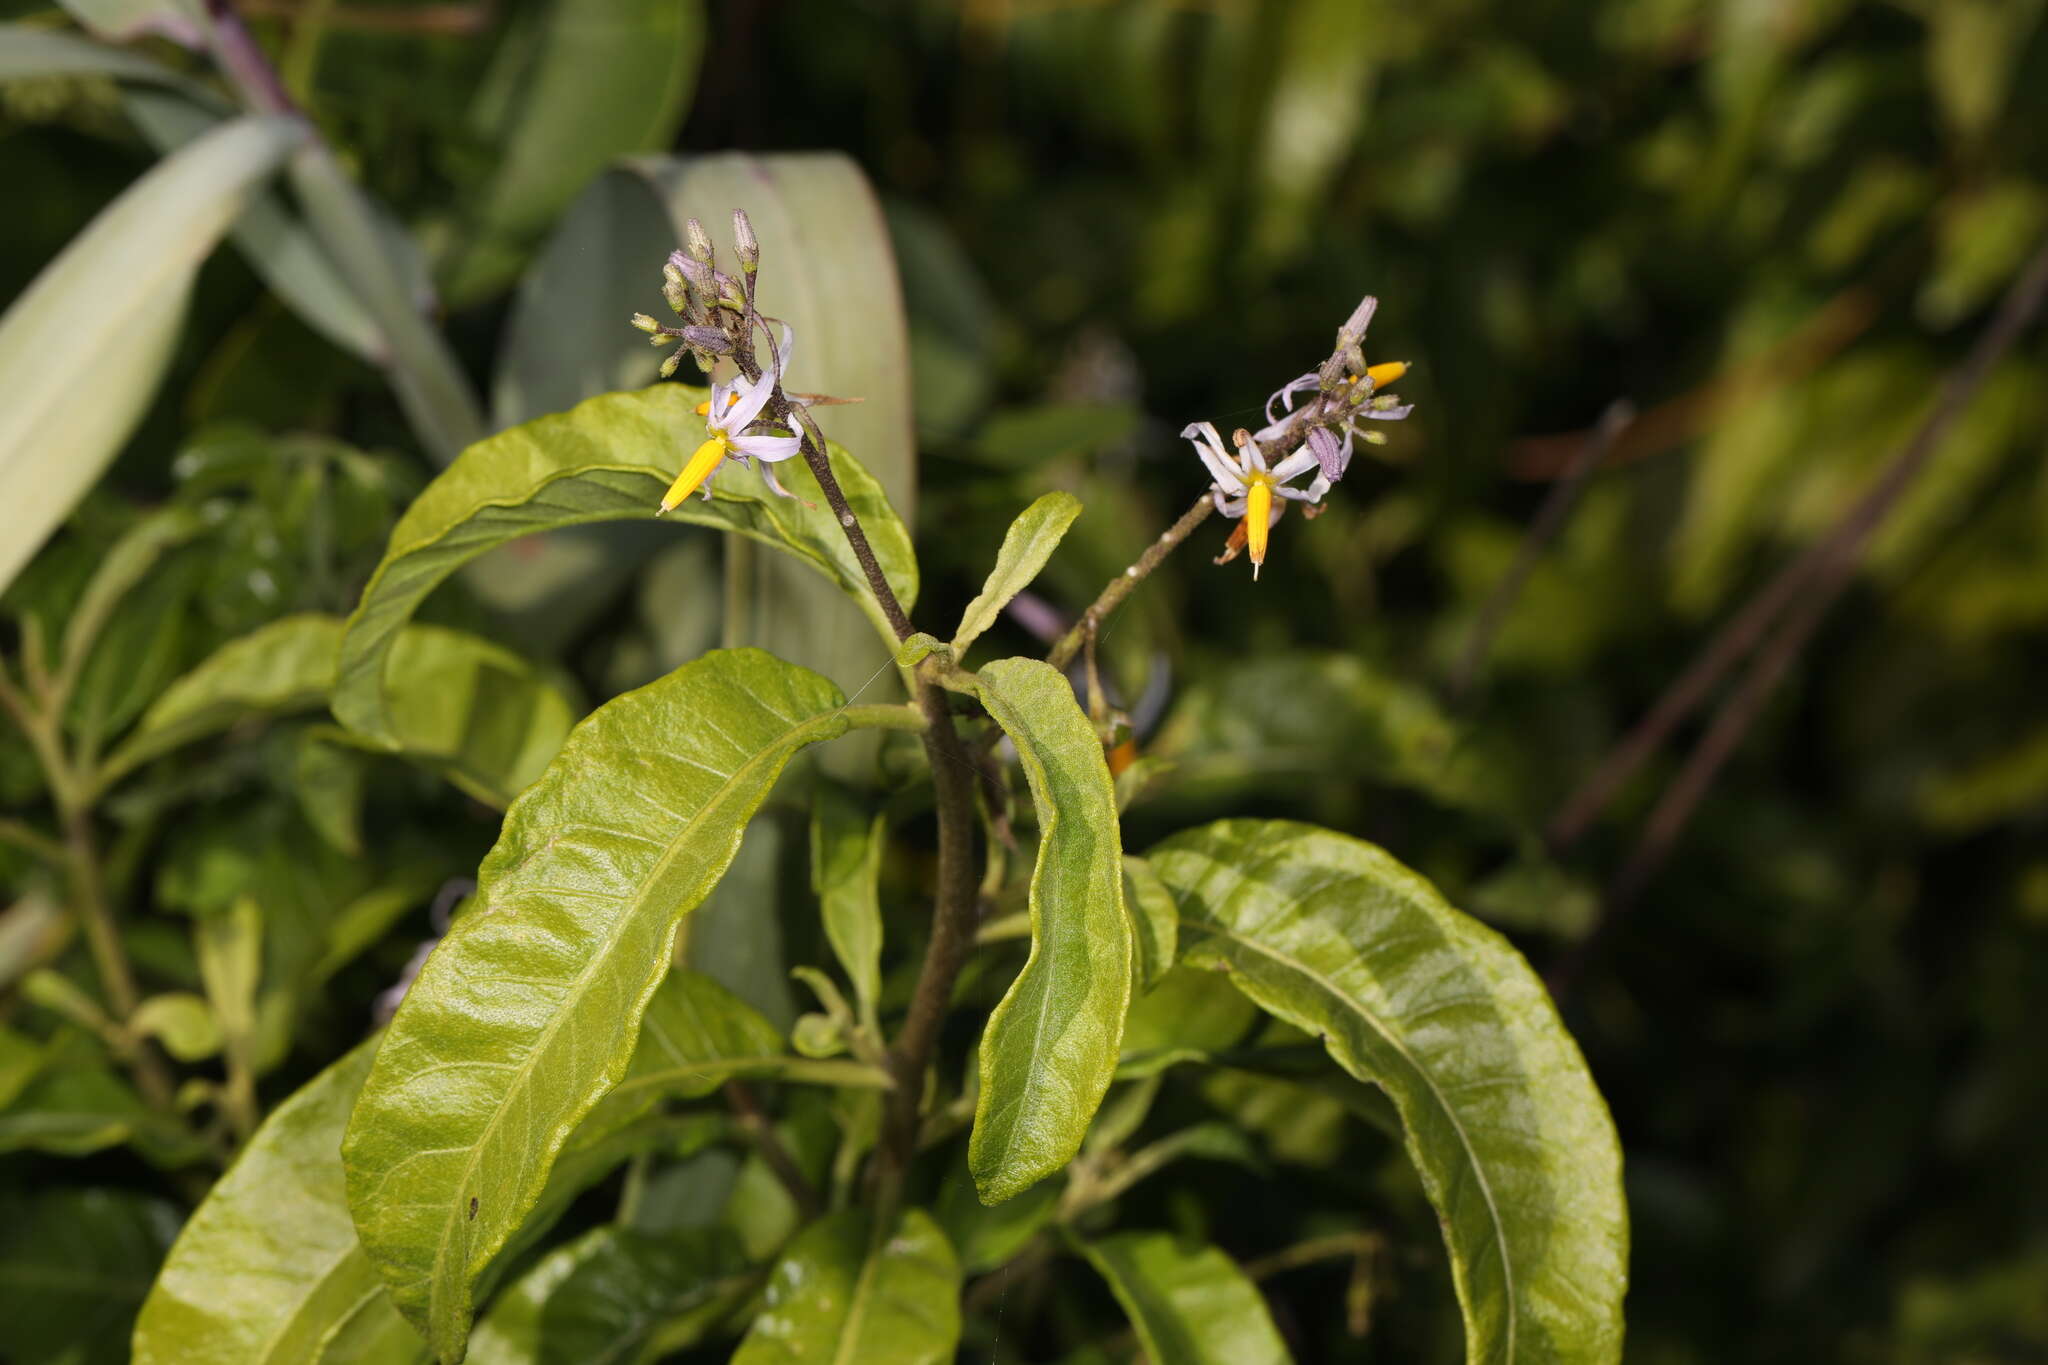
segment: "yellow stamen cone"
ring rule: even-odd
[[[710,402],[708,398],[696,406],[694,410],[699,417],[708,417],[710,413]],[[739,395],[736,391],[728,394],[727,401],[725,406],[728,411],[739,401]]]
[[[1266,554],[1273,497],[1271,484],[1263,479],[1251,481],[1247,491],[1247,507],[1242,523],[1245,529],[1255,581]]]
[[[699,446],[662,499],[660,512],[665,513],[672,510],[699,488],[726,456],[726,444],[722,437],[714,436]]]
[[[1407,362],[1386,362],[1368,367],[1366,374],[1376,390],[1385,388],[1399,381],[1410,368]]]

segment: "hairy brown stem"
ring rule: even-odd
[[[1210,496],[1205,491],[1129,568],[1109,582],[1075,625],[1057,643],[1047,657],[1054,668],[1064,671],[1085,643],[1096,635],[1104,619],[1119,606],[1135,587],[1151,574],[1214,510]]]
[[[1749,654],[1788,608],[1817,578],[1825,583],[1834,562],[1854,558],[1934,452],[1995,365],[2037,313],[2048,285],[2048,245],[2043,245],[2010,288],[1997,315],[1980,336],[1963,364],[1949,377],[1933,410],[1869,489],[1823,537],[1782,570],[1727,623],[1669,687],[1637,725],[1567,800],[1545,835],[1554,850],[1575,843],[1623,785],[1697,707],[1731,667]]]

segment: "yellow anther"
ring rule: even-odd
[[[1376,389],[1383,389],[1399,381],[1410,368],[1407,362],[1386,362],[1368,367],[1366,375]]]
[[[1247,504],[1242,523],[1245,529],[1255,581],[1266,554],[1273,499],[1271,478],[1254,476],[1249,482],[1246,494]]]
[[[721,436],[715,435],[699,446],[662,499],[660,512],[665,513],[672,510],[701,486],[725,457],[727,450],[726,440]]]
[[[696,414],[702,417],[708,417],[710,413],[710,401],[709,398],[697,405],[694,410]],[[739,394],[735,392],[730,392],[727,397],[726,409],[730,410],[739,400]]]

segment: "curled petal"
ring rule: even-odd
[[[1285,483],[1320,465],[1320,457],[1311,449],[1312,443],[1308,446],[1298,449],[1273,467],[1272,473],[1275,480]]]
[[[801,446],[801,437],[793,435],[743,435],[732,438],[731,445],[734,451],[750,458],[770,463],[785,460],[797,454]]]
[[[1407,418],[1414,409],[1413,403],[1381,409],[1369,406],[1358,415],[1372,420],[1383,421],[1398,421]]]
[[[1280,420],[1275,411],[1276,404],[1284,411],[1292,412],[1295,397],[1298,393],[1316,390],[1320,384],[1319,376],[1312,372],[1293,379],[1269,397],[1264,411],[1269,424],[1276,424]]]
[[[721,422],[725,429],[732,432],[742,431],[758,417],[774,392],[775,384],[773,375],[763,374],[758,381],[734,380],[734,392],[738,393],[738,401],[722,414]],[[714,407],[714,414],[720,410]]]
[[[1182,438],[1190,441],[1214,480],[1225,491],[1232,494],[1242,494],[1245,488],[1240,468],[1225,452],[1224,446],[1213,425],[1207,422],[1191,423],[1181,431]]]

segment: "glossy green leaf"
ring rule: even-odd
[[[748,820],[793,752],[846,731],[842,694],[827,681],[754,651],[723,651],[613,701],[579,724],[546,774],[516,801],[478,875],[477,900],[429,958],[393,1019],[345,1140],[350,1204],[365,1244],[405,1310],[445,1359],[459,1355],[470,1320],[472,1284],[539,1198],[553,1162],[578,1121],[626,1072],[643,1013],[666,973],[680,917],[700,903],[732,858]]]
[[[307,134],[301,121],[281,118],[244,118],[220,128],[153,168],[68,244],[0,318],[0,498],[10,510],[10,530],[0,545],[0,587],[11,580],[117,451],[157,388],[195,271],[234,219],[253,187],[275,170]],[[125,363],[109,367],[106,357],[117,352]]]
[[[1064,1165],[1077,1151],[1116,1066],[1131,986],[1132,935],[1123,904],[1119,827],[1102,747],[1064,677],[1040,660],[1008,659],[991,663],[974,676],[979,696],[1016,748],[1038,811],[1040,842],[1030,893],[1033,950],[989,1020],[980,1048],[980,1083],[969,1160],[981,1198],[990,1204],[1008,1198]]]
[[[1178,954],[1178,916],[1172,895],[1144,859],[1135,855],[1127,855],[1123,858],[1125,901],[1131,913],[1136,967],[1135,984],[1138,991],[1149,991],[1173,965]]]
[[[173,1246],[136,1324],[133,1353],[137,1365],[165,1365],[202,1359],[230,1360],[251,1365],[381,1365],[424,1357],[424,1343],[404,1319],[358,1242],[345,1199],[340,1143],[348,1115],[374,1057],[374,1044],[366,1043],[321,1073],[271,1112],[237,1160],[192,1216]]]
[[[886,819],[879,812],[872,815],[849,791],[832,784],[821,784],[815,796],[811,829],[811,875],[828,939],[853,988],[859,1020],[871,1031],[876,1028],[876,1003],[880,989],[880,959],[883,929],[878,890],[881,859],[886,842]]]
[[[538,777],[561,748],[581,708],[518,655],[481,637],[441,627],[412,623],[401,632],[391,654],[392,682],[385,699],[405,757],[431,765],[476,799],[501,809]]]
[[[959,1337],[961,1268],[939,1225],[921,1209],[906,1209],[892,1231],[881,1230],[865,1210],[847,1209],[814,1222],[789,1244],[763,1292],[762,1310],[733,1358],[733,1365],[796,1365],[800,1362],[830,1362],[841,1365],[947,1365],[954,1360]]]
[[[1611,1362],[1620,1357],[1628,1237],[1617,1140],[1605,1106],[1539,978],[1499,935],[1450,908],[1427,882],[1372,845],[1292,822],[1225,821],[1173,837],[1147,855],[1180,904],[1184,961],[1227,968],[1240,989],[1276,1017],[1323,1039],[1332,1057],[1354,1076],[1384,1088],[1402,1117],[1408,1150],[1443,1224],[1472,1362]]]
[[[469,1365],[603,1365],[650,1362],[693,1343],[759,1279],[749,1273],[732,1233],[722,1228],[691,1228],[659,1237],[606,1225],[547,1255],[499,1298],[472,1338]]]
[[[428,593],[457,568],[491,547],[537,530],[604,521],[650,519],[678,466],[680,452],[702,437],[703,421],[693,410],[703,392],[665,383],[643,391],[596,397],[563,414],[544,417],[477,443],[425,490],[394,529],[386,555],[349,622],[333,699],[336,713],[350,728],[389,745],[398,741],[386,680],[386,660],[399,631]],[[785,550],[857,595],[881,630],[887,630],[841,530],[805,468],[792,460],[782,478],[798,499],[778,499],[750,472],[736,468],[719,474],[712,501],[691,498],[666,519],[730,530]],[[916,568],[907,532],[875,485],[850,457],[834,449],[834,469],[900,599],[908,606],[916,593]]]
[[[998,619],[1004,606],[1036,578],[1083,507],[1071,493],[1057,491],[1041,496],[1022,512],[1008,528],[994,565],[980,593],[967,605],[951,644],[956,655],[961,654]]]
[[[1291,1360],[1257,1288],[1224,1253],[1212,1246],[1186,1247],[1164,1232],[1127,1232],[1080,1244],[1084,1255],[1104,1278],[1131,1321],[1150,1360],[1188,1365],[1280,1365]]]
[[[698,0],[552,0],[537,23],[517,30],[500,49],[501,69],[486,78],[475,114],[497,134],[491,179],[475,194],[471,222],[463,234],[464,250],[450,280],[449,293],[460,304],[500,285],[523,257],[525,249],[608,163],[620,155],[670,146],[689,102],[705,40],[705,17]],[[654,277],[665,250],[643,263]]]
[[[125,1361],[129,1325],[178,1226],[178,1210],[166,1201],[118,1189],[48,1189],[32,1195],[11,1190],[0,1196],[0,1357],[16,1365],[95,1365]]]
[[[666,976],[644,1013],[638,1043],[624,1077],[600,1101],[600,1111],[637,1112],[661,1097],[688,1099],[708,1095],[727,1080],[739,1075],[870,1086],[884,1084],[881,1072],[849,1063],[819,1063],[790,1055],[781,1034],[756,1010],[705,973],[679,969]]]

